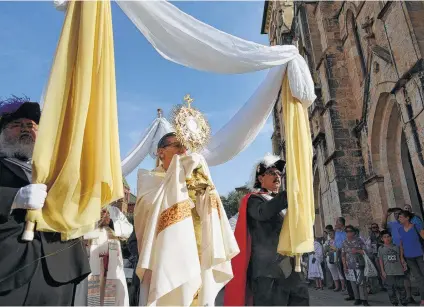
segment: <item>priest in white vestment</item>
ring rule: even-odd
[[[231,265],[231,259],[240,252],[217,191],[213,185],[208,167],[203,157],[197,153],[187,154],[186,149],[177,139],[175,133],[169,133],[159,141],[158,152],[159,166],[152,171],[138,170],[138,195],[134,215],[134,225],[138,243],[139,257],[137,268],[137,274],[141,280],[140,299],[139,305],[156,306],[172,305],[177,306],[213,306],[218,293],[233,276]]]

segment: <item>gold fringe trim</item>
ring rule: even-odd
[[[175,204],[160,214],[159,220],[157,228],[157,235],[162,231],[168,227],[181,221],[191,216],[191,204],[190,199],[182,202]]]
[[[198,298],[201,288],[201,286],[195,293],[193,296],[193,300],[191,305],[189,306],[199,306],[199,302]]]

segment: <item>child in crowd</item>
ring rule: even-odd
[[[393,306],[398,306],[400,300],[401,304],[406,307],[407,301],[406,293],[404,285],[404,280],[405,278],[404,271],[406,271],[406,265],[405,260],[401,259],[399,247],[392,243],[392,238],[391,233],[384,229],[381,233],[381,237],[383,241],[384,245],[378,249],[378,258],[380,263],[382,279],[384,280],[388,288],[388,293],[390,301]],[[398,298],[396,292],[399,294],[399,300]]]

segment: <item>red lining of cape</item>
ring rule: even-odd
[[[224,306],[253,306],[253,297],[251,292],[248,288],[247,272],[249,265],[251,253],[251,239],[247,225],[247,202],[251,195],[261,194],[263,193],[248,193],[241,201],[238,217],[234,233],[238,245],[241,252],[231,260],[234,278],[225,286],[224,301]]]

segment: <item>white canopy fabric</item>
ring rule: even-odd
[[[121,164],[123,176],[126,176],[132,172],[150,153],[151,158],[156,158],[157,145],[160,139],[166,134],[170,132],[174,131],[170,123],[165,119],[165,118],[161,117],[154,120],[150,127],[148,128],[143,136],[137,145],[123,160]]]
[[[250,145],[262,129],[271,113],[281,87],[283,76],[287,72],[291,91],[294,97],[300,100],[305,108],[312,104],[315,99],[314,86],[312,78],[307,65],[295,46],[291,45],[275,46],[265,46],[236,37],[212,27],[183,12],[169,2],[161,0],[146,1],[142,0],[116,2],[151,44],[164,58],[179,64],[195,69],[209,72],[225,74],[236,74],[257,71],[271,68],[265,79],[233,118],[220,130],[213,136],[210,143],[202,153],[210,166],[222,164],[230,160]],[[132,171],[152,149],[152,144],[147,141],[151,139],[148,132],[139,143],[135,150],[123,160],[123,170],[125,175]],[[66,0],[55,0],[56,7],[61,10],[66,9]],[[160,131],[157,131],[155,140],[160,139]]]
[[[296,47],[292,45],[266,46],[245,40],[226,33],[206,24],[183,12],[167,1],[139,1],[117,1],[119,6],[157,51],[165,58],[176,63],[199,70],[224,74],[233,74],[244,73],[262,70],[289,63],[288,72],[292,94],[308,107],[315,100],[314,87],[311,75],[304,59],[300,56]]]
[[[266,79],[259,88],[249,100],[224,127],[217,132],[211,139],[208,146],[201,152],[210,166],[222,164],[230,160],[248,146],[256,137],[266,122],[272,110],[274,104],[267,101],[277,96],[284,72],[285,64],[283,66],[271,69]],[[173,131],[171,124],[164,118],[160,118],[154,120],[135,148],[132,150],[122,162],[122,167],[123,175],[126,176],[132,172],[143,160],[150,153],[151,157],[155,158],[157,144],[160,138],[167,133]],[[262,97],[268,97],[268,100]]]
[[[209,144],[202,153],[209,165],[213,166],[222,164],[230,160],[250,145],[255,139],[265,124],[272,111],[281,86],[286,65],[271,69],[264,81],[250,98],[225,126],[220,129],[211,139]]]

